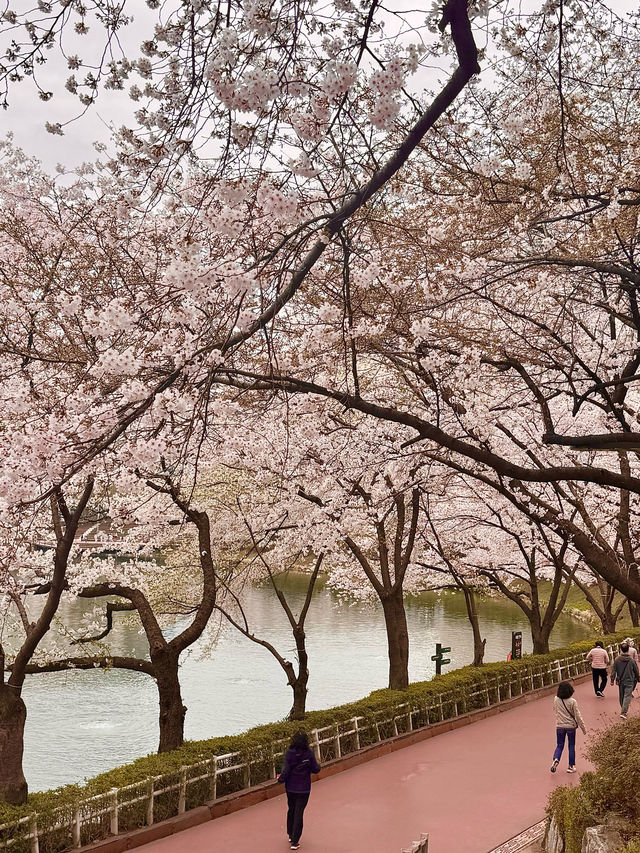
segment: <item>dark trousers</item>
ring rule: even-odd
[[[621,709],[621,713],[625,714],[628,712],[631,701],[634,688],[632,685],[628,684],[625,685],[619,684],[619,698]]]
[[[592,668],[592,674],[594,690],[597,693],[603,693],[607,682],[607,672],[606,668]]]
[[[556,728],[557,738],[557,745],[553,758],[559,760],[562,754],[566,737],[568,741],[569,761],[569,766],[575,766],[575,752],[576,730],[575,728],[568,729],[564,728]]]
[[[299,793],[287,792],[288,809],[287,814],[287,833],[291,840],[292,845],[299,843],[303,828],[303,816],[304,810],[308,802],[310,793]]]

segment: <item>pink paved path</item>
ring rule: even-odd
[[[566,748],[557,774],[548,772],[556,740],[550,695],[491,717],[437,736],[314,783],[305,816],[305,828],[301,843],[302,853],[399,853],[423,832],[430,833],[429,853],[485,853],[543,818],[547,796],[557,785],[576,784],[578,776],[566,774],[567,758]],[[280,796],[144,846],[144,853],[283,853],[289,849],[285,831],[285,797]],[[595,698],[590,680],[576,687],[576,695],[588,730],[593,731],[619,721],[618,689],[608,686],[605,700]],[[587,740],[578,732],[577,759],[579,769],[588,769],[582,753]],[[637,713],[637,699],[632,703],[631,714]]]

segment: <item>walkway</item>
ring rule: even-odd
[[[429,853],[486,853],[543,818],[547,795],[558,785],[577,784],[578,774],[567,775],[566,749],[558,772],[553,776],[549,771],[555,740],[551,695],[540,699],[376,759],[313,784],[301,846],[302,853],[398,853],[424,832],[430,833]],[[285,831],[285,797],[280,796],[144,846],[143,853],[253,853],[284,853],[288,848]],[[593,731],[619,721],[618,689],[608,686],[606,700],[595,698],[590,680],[577,686],[576,694],[587,728]],[[578,769],[589,769],[583,754],[585,738],[578,732]],[[631,714],[640,712],[639,700],[634,701]]]

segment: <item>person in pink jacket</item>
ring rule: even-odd
[[[601,641],[596,641],[594,647],[587,654],[587,660],[591,663],[593,683],[595,694],[600,698],[604,698],[604,689],[607,683],[607,671],[610,661],[609,656]]]

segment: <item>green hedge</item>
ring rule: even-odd
[[[623,722],[619,722],[600,734],[589,747],[588,756],[596,770],[582,775],[579,785],[571,788],[559,787],[550,796],[547,809],[548,815],[554,817],[565,842],[565,853],[581,853],[582,836],[587,827],[616,820],[617,827],[627,836],[628,845],[619,853],[640,853],[640,798],[636,795],[640,787],[640,718],[635,717]]]
[[[545,655],[526,655],[519,661],[490,663],[480,668],[466,667],[435,677],[429,681],[412,683],[406,691],[378,690],[361,700],[325,710],[308,712],[303,723],[284,721],[256,727],[242,734],[187,742],[179,749],[168,753],[152,754],[88,780],[82,785],[69,785],[46,792],[30,794],[26,804],[17,808],[0,804],[0,825],[36,812],[41,828],[53,820],[53,810],[62,807],[72,812],[76,804],[90,797],[107,794],[113,789],[137,783],[143,790],[150,777],[179,772],[180,768],[232,752],[239,752],[252,761],[252,779],[253,783],[271,778],[271,745],[276,741],[289,738],[300,729],[308,731],[329,726],[339,726],[357,715],[369,723],[389,717],[398,706],[408,704],[414,712],[414,728],[440,720],[439,712],[424,711],[442,693],[453,695],[443,702],[444,719],[486,704],[486,696],[472,697],[474,690],[488,690],[491,703],[508,697],[510,683],[512,693],[517,694],[531,689],[531,677],[535,675],[534,688],[553,683],[554,678],[547,673],[543,678],[539,673],[544,664],[562,658],[586,653],[592,645],[592,641],[582,641]],[[123,807],[120,831],[145,824],[140,806]],[[156,821],[175,814],[175,796],[167,795],[167,802],[156,802]],[[207,791],[194,784],[187,800],[187,809],[209,800]],[[70,846],[66,838],[61,837],[51,843],[41,844],[41,853],[55,853]],[[108,834],[104,818],[97,817],[91,840]],[[228,782],[228,790],[218,790],[218,796],[244,787],[240,773],[239,778]],[[619,642],[626,634],[620,633],[603,638],[606,644]],[[363,732],[361,746],[377,741],[377,737]],[[12,853],[23,853],[22,843],[12,845]],[[394,733],[381,727],[381,737],[391,737]],[[328,751],[321,755],[322,760],[329,760],[333,755]],[[352,751],[345,736],[344,752]],[[402,723],[399,719],[398,730],[403,731]],[[0,831],[0,848],[4,839]]]

